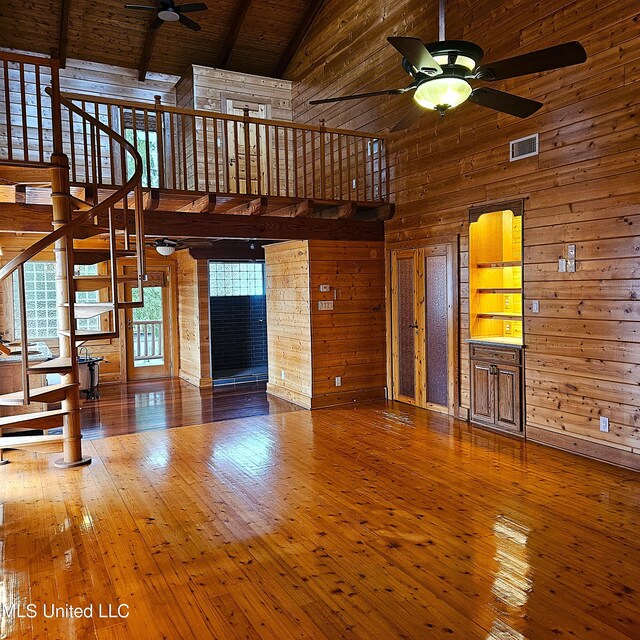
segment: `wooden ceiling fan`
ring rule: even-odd
[[[157,12],[156,16],[149,26],[150,30],[156,30],[166,22],[179,22],[190,29],[196,31],[201,29],[200,25],[185,15],[187,13],[197,12],[207,10],[207,5],[203,3],[191,3],[179,5],[175,4],[174,0],[156,0],[155,6],[147,5],[124,4],[126,9],[139,10],[148,10]]]
[[[587,58],[585,50],[579,42],[571,42],[516,56],[492,63],[480,65],[485,51],[479,46],[471,42],[445,39],[444,10],[444,0],[440,0],[439,41],[425,44],[417,37],[388,37],[388,41],[403,57],[402,67],[414,80],[406,87],[311,101],[310,104],[322,104],[382,95],[397,95],[412,92],[416,103],[391,130],[395,131],[407,128],[417,120],[425,108],[435,110],[442,116],[449,110],[468,100],[479,105],[522,118],[530,116],[543,106],[540,102],[486,87],[473,88],[468,80],[478,80],[491,82],[583,63]]]

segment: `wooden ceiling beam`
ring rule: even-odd
[[[57,52],[60,68],[64,69],[66,65],[69,22],[70,4],[72,0],[61,0],[61,15],[58,48]]]
[[[267,212],[268,202],[268,198],[265,196],[260,197],[227,210],[224,214],[231,215],[262,215]]]
[[[299,48],[304,38],[308,32],[315,19],[322,9],[327,0],[311,0],[307,10],[304,15],[292,39],[275,67],[272,75],[276,78],[281,77]]]
[[[155,13],[148,26],[139,67],[139,81],[144,81],[146,78],[158,30],[157,28],[153,29],[150,27],[152,21],[155,20]]]
[[[280,217],[219,214],[194,214],[154,211],[145,213],[145,234],[152,237],[189,238],[217,238],[238,239],[283,240],[318,239],[348,241],[352,240],[379,241],[384,240],[384,226],[382,222],[309,218],[303,217],[286,218]],[[123,216],[123,211],[116,211],[116,218]]]
[[[191,203],[179,209],[180,212],[191,213],[200,213],[213,212],[216,204],[216,194],[212,193],[208,193],[198,198]]]
[[[240,4],[233,20],[231,29],[228,34],[223,47],[221,53],[217,67],[224,70],[227,66],[240,33],[245,19],[253,0],[240,0]]]

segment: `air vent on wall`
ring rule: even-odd
[[[510,161],[518,160],[524,158],[538,155],[539,138],[537,133],[530,136],[514,140],[510,142]]]

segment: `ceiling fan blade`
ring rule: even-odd
[[[156,11],[158,7],[143,5],[135,5],[125,4],[124,7],[125,9],[144,10],[152,10]]]
[[[374,92],[350,95],[318,100],[313,100],[309,101],[309,105],[313,105],[329,103],[345,101],[383,95],[397,95],[402,94],[410,90],[416,88],[414,84],[404,88],[389,90],[383,90]]]
[[[156,16],[156,18],[151,22],[149,26],[149,30],[156,30],[161,26],[165,23],[164,22],[160,17]]]
[[[401,119],[390,131],[394,132],[410,128],[417,121],[424,111],[424,109],[418,105],[414,103],[405,114]]]
[[[490,81],[500,80],[565,67],[585,62],[587,58],[586,51],[579,42],[574,41],[499,61],[480,66],[475,77],[479,79]]]
[[[197,23],[191,19],[186,16],[182,15],[180,15],[179,20],[182,24],[190,29],[195,31],[199,31],[202,27]]]
[[[522,118],[530,116],[543,106],[542,103],[532,100],[486,87],[481,87],[473,90],[468,100],[479,105]]]
[[[202,11],[207,10],[208,6],[204,3],[190,3],[176,6],[176,11],[179,13],[184,13]]]
[[[406,58],[411,65],[419,71],[442,73],[441,67],[435,60],[424,44],[419,38],[411,37],[387,37],[388,42]]]

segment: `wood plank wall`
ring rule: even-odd
[[[309,247],[307,241],[291,241],[265,246],[266,301],[267,319],[269,383],[268,381],[267,392],[307,408],[311,408],[312,390],[310,290],[309,279]]]
[[[209,317],[208,260],[194,260],[187,251],[180,251],[176,254],[178,302],[179,378],[200,387],[210,387],[212,383],[209,335]]]
[[[384,244],[380,242],[357,242],[309,241],[313,394],[312,399],[313,408],[365,400],[385,398],[386,382],[384,286]],[[333,311],[319,310],[318,301],[333,301]],[[321,284],[329,285],[330,291],[320,292]],[[336,388],[335,377],[341,377],[341,386]]]
[[[267,279],[267,322],[269,353],[269,392],[309,408],[316,408],[384,397],[386,384],[384,287],[384,245],[380,242],[294,241],[264,247]],[[319,310],[319,301],[333,301],[333,310]],[[320,291],[320,285],[328,285],[329,291]],[[341,377],[341,386],[336,386],[336,377]]]
[[[447,12],[447,38],[474,40],[484,48],[488,62],[575,39],[586,47],[589,60],[582,66],[495,83],[496,88],[542,101],[546,106],[524,121],[467,103],[442,118],[426,112],[415,128],[391,135],[388,146],[397,213],[386,229],[387,249],[417,246],[427,238],[460,233],[461,327],[461,410],[468,407],[468,239],[467,217],[469,206],[518,197],[526,197],[524,221],[525,267],[526,418],[527,438],[640,469],[640,375],[640,270],[637,263],[640,252],[640,136],[637,123],[640,99],[640,35],[636,0],[502,0],[451,0]],[[311,108],[309,99],[406,85],[408,78],[400,68],[400,57],[385,41],[389,35],[417,35],[428,41],[437,39],[437,1],[400,0],[392,5],[378,0],[357,0],[348,6],[338,0],[329,0],[286,73],[294,82],[294,120],[313,122],[324,116],[328,125],[383,132],[394,124],[412,101],[406,96],[372,99]],[[511,163],[508,159],[508,141],[538,132],[541,155]],[[556,261],[570,242],[577,245],[578,271],[574,274],[559,274]],[[610,417],[610,432],[599,432],[599,415]],[[531,313],[531,300],[540,300],[540,314]]]

